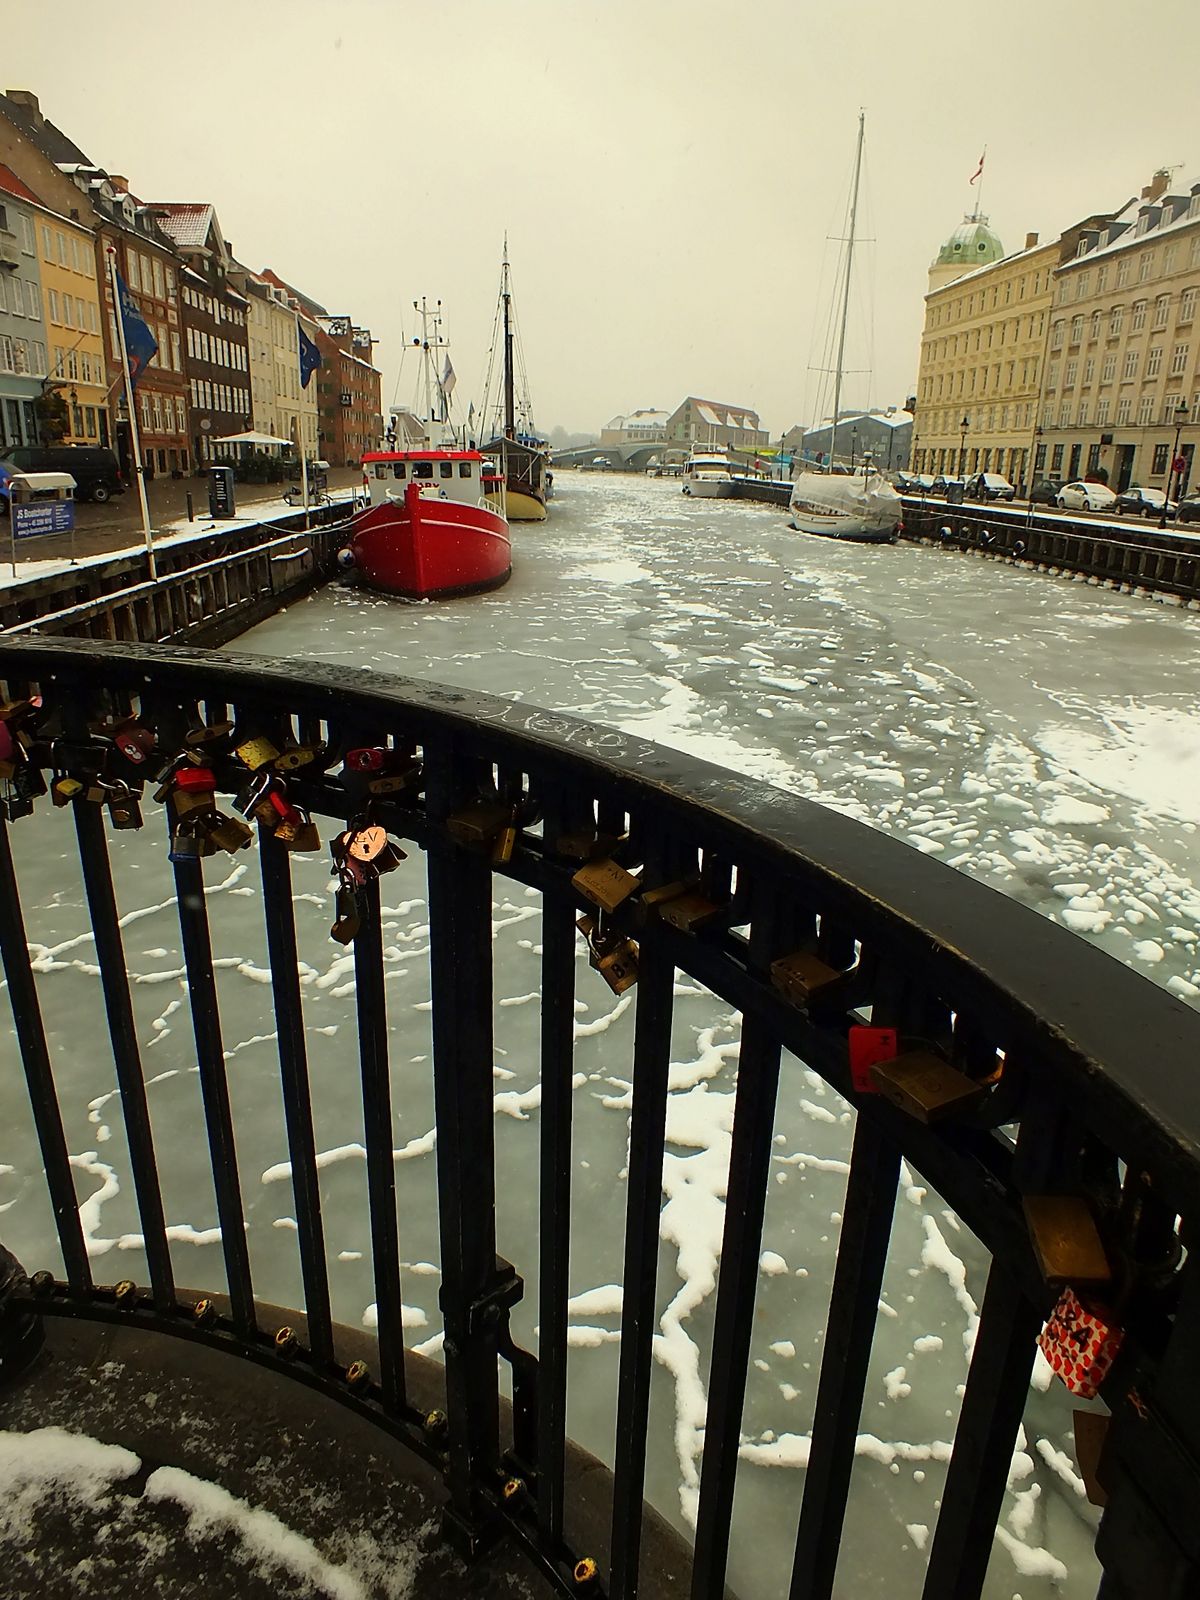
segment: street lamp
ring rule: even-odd
[[[857,427],[852,427],[851,431],[852,441],[851,474],[854,472],[856,459]]]
[[[1034,503],[1033,494],[1037,471],[1037,460],[1043,434],[1043,429],[1039,422],[1035,426],[1028,468],[1027,488],[1028,492],[1028,504],[1027,527],[1031,524]]]
[[[1171,458],[1169,465],[1163,506],[1158,525],[1160,529],[1165,528],[1171,488],[1179,457],[1179,446],[1181,430],[1188,419],[1188,408],[1185,400],[1181,400],[1174,413],[1175,426],[1175,435]]]
[[[960,424],[960,453],[958,471],[958,476],[962,479],[965,475],[965,443],[967,434],[969,430],[969,417],[964,414]]]

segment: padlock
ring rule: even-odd
[[[122,756],[134,766],[143,766],[155,748],[155,736],[151,730],[133,719],[117,727],[113,735],[113,743]]]
[[[169,802],[173,813],[177,819],[196,812],[211,812],[215,806],[215,795],[213,791],[190,792],[185,790],[171,791]]]
[[[220,745],[233,732],[234,724],[229,721],[220,721],[189,730],[184,737],[184,743],[187,748],[197,751],[211,750]]]
[[[1039,1269],[1047,1284],[1060,1287],[1069,1283],[1078,1286],[1104,1284],[1111,1280],[1111,1269],[1090,1207],[1082,1197],[1069,1195],[1027,1196],[1023,1196],[1023,1208]]]
[[[809,952],[800,951],[776,960],[770,966],[771,984],[796,1006],[804,1007],[813,995],[840,976],[840,972]]]
[[[176,828],[172,836],[169,854],[169,860],[174,864],[181,864],[189,862],[197,862],[204,856],[203,839],[193,824],[183,824]]]
[[[591,965],[598,971],[616,995],[620,995],[637,983],[638,975],[638,946],[626,937],[600,935],[592,945]]]
[[[510,821],[498,833],[492,845],[491,860],[495,865],[503,865],[511,862],[518,838],[518,830],[515,821]]]
[[[496,837],[512,820],[511,808],[498,801],[488,800],[477,800],[453,813],[447,819],[447,830],[453,840],[468,848],[490,850]]]
[[[47,793],[48,786],[40,767],[28,760],[22,760],[17,763],[11,782],[17,797],[22,802],[31,802]]]
[[[0,792],[0,809],[7,820],[13,822],[33,814],[34,808],[32,799],[21,795],[11,781],[4,781],[2,792]]]
[[[302,822],[294,838],[289,841],[280,841],[286,843],[288,849],[294,853],[307,853],[318,851],[321,847],[321,838],[317,825],[309,819]],[[280,838],[277,830],[276,838]]]
[[[216,790],[216,779],[213,770],[206,766],[183,765],[174,775],[174,786],[179,792],[213,794]]]
[[[252,778],[234,797],[234,807],[245,816],[255,814],[259,806],[265,804],[274,780],[269,770],[263,769]],[[273,817],[268,824],[273,827]]]
[[[347,771],[362,774],[380,772],[384,770],[387,752],[383,746],[355,748],[347,751],[344,757],[344,765]]]
[[[121,784],[111,791],[106,802],[110,821],[114,829],[122,830],[140,829],[143,825],[143,819],[138,797],[127,785]]]
[[[695,932],[715,921],[721,914],[722,908],[697,891],[686,891],[659,904],[657,908],[661,920],[686,933]]]
[[[331,928],[331,935],[335,940],[344,945],[350,944],[357,934],[361,925],[361,918],[355,895],[352,890],[342,886],[337,892],[335,900],[335,920]]]
[[[395,794],[411,790],[418,792],[423,785],[423,770],[420,764],[412,764],[404,770],[378,776],[369,779],[366,784],[367,792],[371,795]]]
[[[1123,1342],[1124,1333],[1111,1311],[1096,1301],[1083,1299],[1067,1286],[1036,1341],[1052,1369],[1062,1380],[1070,1392],[1084,1398],[1095,1398]]]
[[[256,771],[275,762],[281,753],[270,740],[262,736],[255,736],[243,741],[235,747],[235,752],[239,759],[252,771]]]
[[[570,831],[559,834],[555,841],[554,850],[557,855],[568,860],[582,862],[610,856],[622,840],[612,834],[598,834],[589,831]]]
[[[77,778],[65,776],[54,780],[51,791],[51,799],[55,806],[64,807],[82,795],[84,791],[84,785]]]
[[[985,1086],[972,1080],[930,1051],[912,1051],[871,1066],[871,1078],[881,1094],[906,1114],[925,1124],[933,1124],[972,1108],[987,1092]]]
[[[389,839],[385,849],[372,858],[368,866],[378,874],[383,874],[395,870],[403,860],[407,859],[406,853],[402,850]]]
[[[588,862],[572,876],[573,887],[586,898],[606,912],[613,912],[640,887],[640,880],[611,858],[603,858]]]
[[[325,750],[323,745],[296,745],[287,748],[279,754],[274,763],[275,769],[281,772],[291,772],[311,764]]]
[[[388,849],[388,838],[386,829],[376,823],[348,830],[342,837],[347,855],[353,860],[364,863],[371,863]]]
[[[218,815],[218,820],[208,831],[207,836],[217,848],[232,854],[239,850],[250,846],[253,839],[253,830],[241,819]]]

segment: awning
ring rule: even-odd
[[[243,444],[265,446],[287,446],[292,444],[292,440],[277,437],[258,432],[249,431],[233,435],[215,438],[212,442],[217,443]]]

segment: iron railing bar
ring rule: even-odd
[[[772,1139],[782,1046],[758,1017],[743,1018],[711,1359],[691,1592],[693,1600],[721,1600],[724,1595],[742,1418],[753,1329],[762,1231],[772,1152]]]
[[[826,1330],[790,1590],[791,1600],[826,1600],[832,1594],[847,1494],[892,1225],[899,1177],[900,1152],[880,1127],[861,1114],[857,1118]]]
[[[361,924],[353,945],[370,1225],[382,1391],[388,1405],[399,1410],[406,1404],[405,1359],[389,1052],[380,907],[380,884],[377,878],[358,891]]]
[[[653,1339],[655,1322],[662,1170],[672,1029],[674,967],[657,927],[647,927],[640,949],[633,1066],[633,1095],[628,1164],[628,1185],[614,1475],[610,1594],[613,1600],[635,1600],[638,1589]]]
[[[205,1118],[232,1316],[236,1326],[247,1336],[254,1331],[256,1324],[248,1249],[216,987],[201,860],[175,861],[174,876],[189,998]]]
[[[285,1119],[309,1343],[315,1361],[331,1365],[335,1356],[325,1244],[322,1219],[293,902],[289,853],[265,828],[260,830],[259,847],[268,953],[270,965]]]
[[[79,1207],[28,945],[11,851],[8,819],[0,817],[0,950],[9,991],[9,998],[54,1215],[68,1283],[74,1295],[85,1298],[93,1292],[93,1282],[79,1214]]]
[[[175,1303],[175,1287],[154,1143],[102,811],[99,805],[77,800],[73,807],[82,872],[99,965],[108,1026],[153,1297],[158,1310],[166,1311]]]
[[[444,836],[431,840],[428,851],[428,898],[430,937],[433,1062],[442,1271],[441,1305],[443,1313],[449,1444],[450,1519],[462,1544],[473,1549],[492,1513],[486,1497],[499,1461],[498,1330],[504,1311],[494,1298],[497,1286],[493,1080],[492,874],[488,856],[469,853]],[[441,818],[472,793],[470,762],[457,763],[445,746],[426,753],[431,812]]]
[[[922,1594],[922,1600],[978,1600],[984,1584],[1009,1473],[1013,1446],[1026,1405],[1037,1336],[1044,1318],[1035,1305],[1028,1300],[1000,1260],[993,1260],[985,1289],[976,1338]]]
[[[576,941],[573,893],[561,884],[543,892],[541,1042],[540,1217],[539,1248],[539,1415],[537,1517],[541,1536],[551,1545],[561,1542],[565,1494],[567,1339],[571,1218],[572,1087]],[[552,829],[556,819],[552,812],[547,823]]]

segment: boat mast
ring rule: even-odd
[[[511,440],[515,438],[515,405],[513,351],[513,337],[511,325],[509,270],[507,251],[507,237],[505,234],[502,270],[502,289],[504,352],[504,406],[505,410],[504,431],[505,438]]]
[[[832,472],[834,463],[842,384],[844,351],[851,285],[852,269],[864,134],[865,113],[860,109],[856,159],[850,213],[845,278],[836,365],[832,428],[828,470]]]

